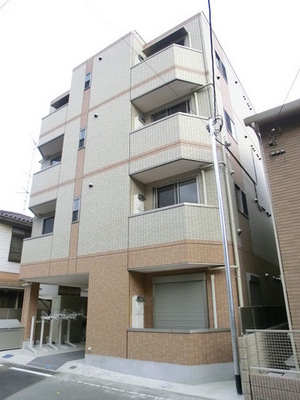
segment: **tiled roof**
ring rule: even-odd
[[[23,223],[32,224],[32,218],[26,215],[19,213],[9,211],[1,210],[0,211],[0,219],[4,219],[8,221],[14,222],[18,222]]]

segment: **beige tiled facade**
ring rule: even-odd
[[[286,298],[290,312],[291,324],[290,329],[300,329],[300,299],[299,295],[300,283],[299,256],[300,241],[297,233],[300,226],[300,219],[298,211],[298,200],[300,193],[298,178],[299,165],[298,156],[300,148],[299,140],[300,126],[300,119],[299,115],[300,105],[300,100],[296,100],[292,102],[250,117],[245,122],[253,127],[256,132],[261,136],[265,165],[272,198],[273,212],[273,216],[275,221],[278,240],[278,250],[281,260],[283,277],[286,287]]]
[[[208,24],[203,14],[198,14],[147,45],[134,31],[120,39],[74,69],[70,91],[53,101],[51,113],[43,119],[39,147],[43,157],[42,169],[33,178],[30,206],[35,215],[32,237],[25,242],[22,261],[21,278],[27,281],[77,287],[88,290],[86,350],[88,354],[101,357],[189,366],[217,364],[224,367],[232,361],[231,342],[221,229],[210,136],[206,128],[211,112],[211,75]],[[242,87],[235,84],[236,76],[218,41],[214,38],[216,48],[227,68],[227,81],[221,75],[216,83],[218,113],[223,115],[225,109],[236,123],[236,138],[224,126],[219,138],[227,147],[218,145],[219,166],[224,204],[236,322],[239,330],[238,306],[251,305],[246,276],[255,272],[261,282],[263,302],[266,306],[275,287],[265,287],[265,272],[275,273],[277,264],[271,220],[257,209],[255,198],[258,192],[268,201],[261,161],[252,157],[252,145],[258,146],[258,139],[251,129],[241,126],[239,121],[250,113]],[[157,279],[170,279],[175,282],[200,280],[205,294],[205,328],[162,329],[156,326],[157,298],[154,288]],[[180,183],[190,181],[195,185],[198,202],[176,200],[165,207],[157,207],[157,188],[168,186],[179,190]],[[144,301],[143,328],[133,328],[132,308],[134,295],[142,296]],[[243,190],[247,199],[248,213],[238,211],[235,184]],[[72,223],[73,201],[80,197],[79,220]],[[45,219],[54,217],[53,232],[43,233]],[[86,128],[85,147],[78,149],[79,132]],[[60,161],[51,165],[51,158],[61,154]],[[85,79],[90,72],[90,84],[84,91]],[[154,116],[163,112],[165,117],[153,121]],[[173,112],[179,104],[185,111]],[[29,313],[23,322],[28,325]],[[260,245],[262,236],[266,246]]]

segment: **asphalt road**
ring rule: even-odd
[[[145,388],[122,383],[118,383],[105,381],[98,378],[92,378],[64,373],[60,373],[24,367],[17,367],[10,364],[5,364],[0,367],[0,400],[55,400],[122,400],[136,399],[159,400],[201,400],[201,398],[171,393],[162,389],[161,390]]]

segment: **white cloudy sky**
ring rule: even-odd
[[[207,0],[190,0],[182,2],[174,0],[127,0],[0,0],[0,123],[1,137],[0,174],[1,189],[0,196],[0,209],[28,213],[25,193],[30,186],[30,172],[38,171],[40,155],[37,149],[33,154],[34,143],[38,138],[42,118],[48,113],[50,101],[69,89],[73,68],[115,40],[135,29],[146,42],[150,41],[179,23],[201,11],[208,15]],[[239,77],[257,113],[300,97],[300,58],[299,46],[300,30],[299,16],[300,12],[300,1],[294,0],[211,0],[213,28]]]

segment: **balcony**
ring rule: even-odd
[[[128,270],[145,273],[180,270],[221,265],[224,265],[224,260],[221,231],[218,207],[210,205],[186,203],[182,203],[174,206],[156,209],[142,213],[131,215],[129,218],[129,243]],[[227,226],[227,232],[229,240],[231,239],[230,231]],[[232,253],[230,250],[230,256],[232,260]]]
[[[206,73],[204,65],[203,54],[197,50],[173,44],[134,66],[131,70],[131,78],[132,82],[131,91],[131,100],[133,104],[145,113],[162,105],[168,103],[193,91],[201,86],[206,84]]]
[[[143,183],[147,183],[193,170],[202,166],[208,163],[213,163],[210,138],[206,128],[206,122],[196,116],[188,114],[178,113],[155,122],[135,131],[130,134],[130,167],[129,172],[131,176]]]
[[[40,171],[34,174],[32,184],[31,193],[29,206],[30,210],[36,214],[43,214],[49,211],[49,206],[45,206],[45,204],[49,204],[55,200],[57,195],[57,187],[58,183],[61,164],[59,163],[48,168]],[[50,210],[52,212],[52,206]]]
[[[46,261],[51,259],[51,251],[52,245],[53,235],[47,235],[38,237],[34,238],[31,238],[24,240],[22,254],[22,264]],[[22,276],[22,266],[20,272]]]
[[[51,113],[43,118],[41,127],[39,145],[40,146],[44,145],[44,143],[54,139],[64,133],[64,125],[67,117],[68,105],[64,105],[64,106]]]

